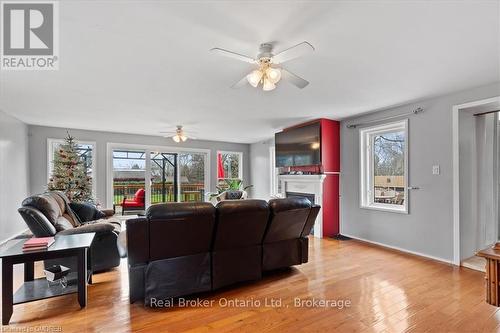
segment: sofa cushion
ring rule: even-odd
[[[77,215],[81,222],[85,222],[97,220],[106,217],[106,215],[95,207],[95,206],[89,203],[69,203],[70,208],[71,208],[76,215]]]
[[[58,203],[60,207],[61,211],[64,216],[64,214],[68,215],[66,217],[74,227],[78,226],[82,223],[81,222],[79,218],[73,211],[70,207],[70,202],[65,193],[61,191],[52,191],[44,193],[54,198]]]
[[[68,219],[66,214],[65,214],[66,216],[62,216],[58,217],[54,226],[57,232],[63,231],[64,230],[73,229],[74,227],[70,221]]]

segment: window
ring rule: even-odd
[[[92,191],[95,196],[96,193],[96,183],[95,170],[96,166],[95,159],[95,142],[90,142],[76,141],[78,154],[83,161],[87,171],[87,174],[91,175],[92,181]],[[52,175],[53,167],[54,153],[56,152],[59,146],[66,141],[63,139],[48,139],[47,142],[48,153],[47,178],[47,183]]]
[[[217,154],[218,159],[217,168],[217,176],[218,180],[233,179],[242,179],[242,152],[225,152],[219,151]]]
[[[187,153],[179,153],[180,188],[180,201],[204,201],[205,195],[205,177],[206,167],[205,163],[207,156],[203,153],[198,153],[191,152]]]
[[[408,170],[408,153],[407,120],[388,124],[366,128],[360,130],[360,150],[361,154],[360,158],[361,186],[361,207],[389,211],[408,213],[408,194],[407,190]]]

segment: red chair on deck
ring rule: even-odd
[[[145,208],[145,190],[141,188],[141,189],[137,190],[132,199],[127,199],[125,196],[122,202],[122,216],[127,209],[127,211],[144,210]]]

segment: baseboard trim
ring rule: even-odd
[[[29,228],[27,228],[3,240],[0,240],[0,246],[4,244],[10,240],[11,240],[27,232],[28,230],[29,232]]]
[[[444,263],[454,265],[453,261],[438,257],[433,256],[410,250],[409,250],[395,246],[389,245],[374,241],[366,239],[356,236],[350,234],[342,233],[342,235],[364,242],[368,243],[382,247],[410,254],[438,261]]]

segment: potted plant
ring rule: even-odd
[[[244,186],[244,185],[241,179],[225,179],[224,181],[220,182],[216,187],[217,192],[213,192],[208,194],[209,200],[213,203],[220,201],[220,195],[225,192],[242,192],[240,197],[246,197],[246,190],[254,186],[250,185]]]

